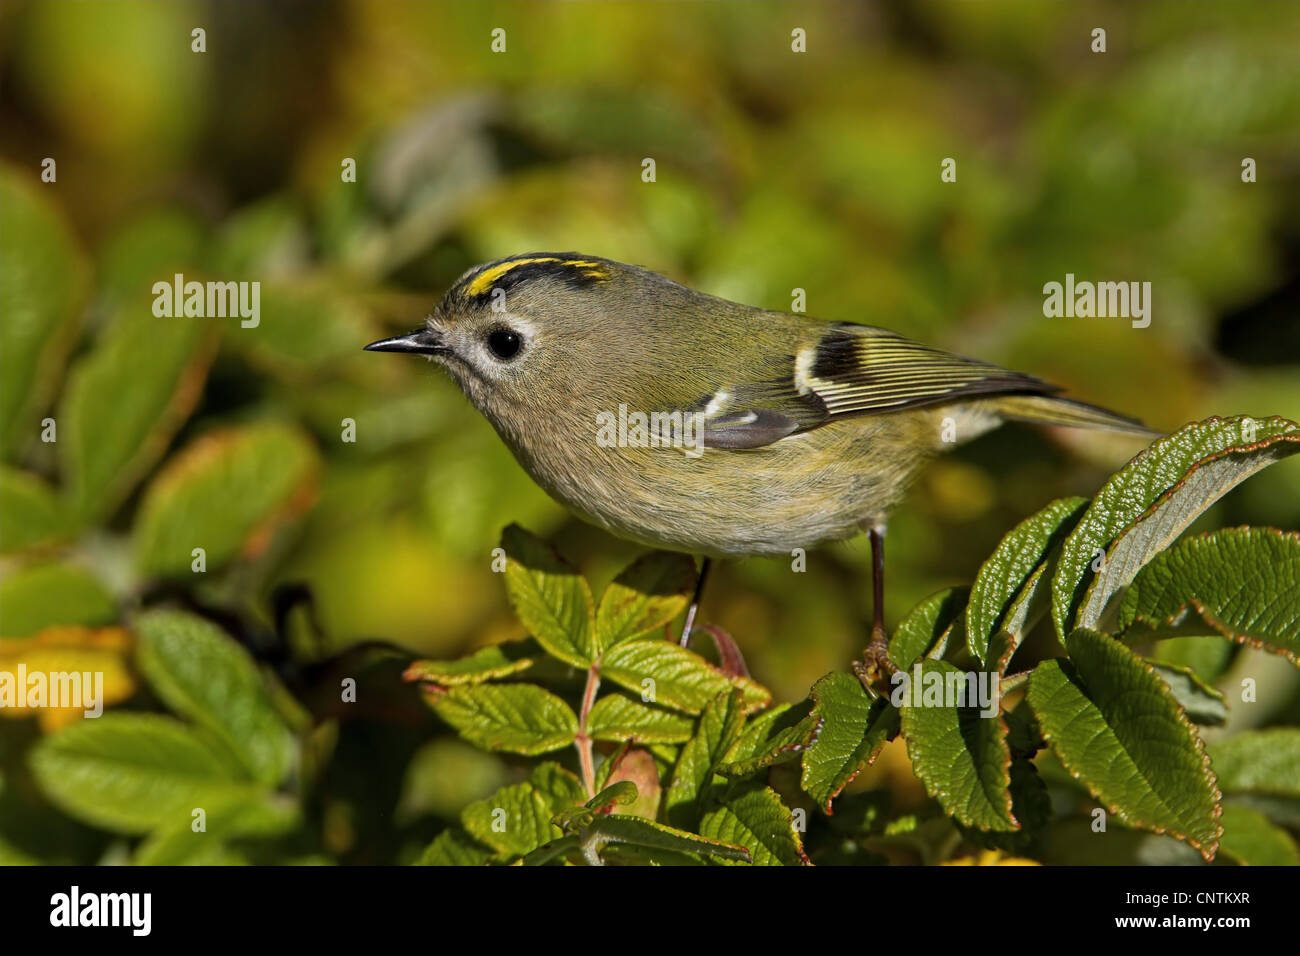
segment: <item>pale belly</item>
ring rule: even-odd
[[[515,455],[541,487],[576,514],[620,537],[654,547],[719,557],[783,554],[851,536],[884,519],[930,454],[925,441],[917,441],[918,433],[929,434],[938,415],[930,410],[840,421],[752,450],[703,449],[702,454],[688,456],[681,448],[597,447],[592,443],[575,443],[563,448],[544,448],[531,455],[515,447]]]

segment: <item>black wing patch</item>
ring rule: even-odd
[[[1055,394],[1062,390],[1034,377],[949,353],[883,331],[860,326],[842,326],[828,333],[818,344],[806,371],[796,364],[794,385],[799,394],[814,394],[822,401],[829,417],[852,414],[890,412],[988,394]]]

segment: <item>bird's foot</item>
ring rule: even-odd
[[[864,688],[873,699],[888,694],[890,676],[898,670],[890,659],[888,649],[888,636],[883,627],[878,624],[873,627],[870,640],[863,652],[862,659],[853,663],[853,670]]]

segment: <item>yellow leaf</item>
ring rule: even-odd
[[[118,627],[98,628],[59,626],[42,630],[28,638],[0,642],[0,716],[10,718],[37,717],[43,733],[51,733],[84,716],[88,708],[97,709],[125,700],[135,691],[136,681],[127,664],[134,638],[127,630]],[[77,697],[76,706],[51,706],[56,695],[62,700],[68,692]],[[76,680],[56,679],[56,675],[78,675]],[[84,674],[92,675],[90,684],[84,684]]]

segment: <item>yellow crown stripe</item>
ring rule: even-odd
[[[596,270],[600,273],[604,272],[599,262],[591,260],[564,260],[558,257],[534,257],[508,261],[486,269],[473,279],[465,290],[468,297],[476,297],[487,291],[502,277],[517,267],[536,263],[558,263],[563,266]]]

